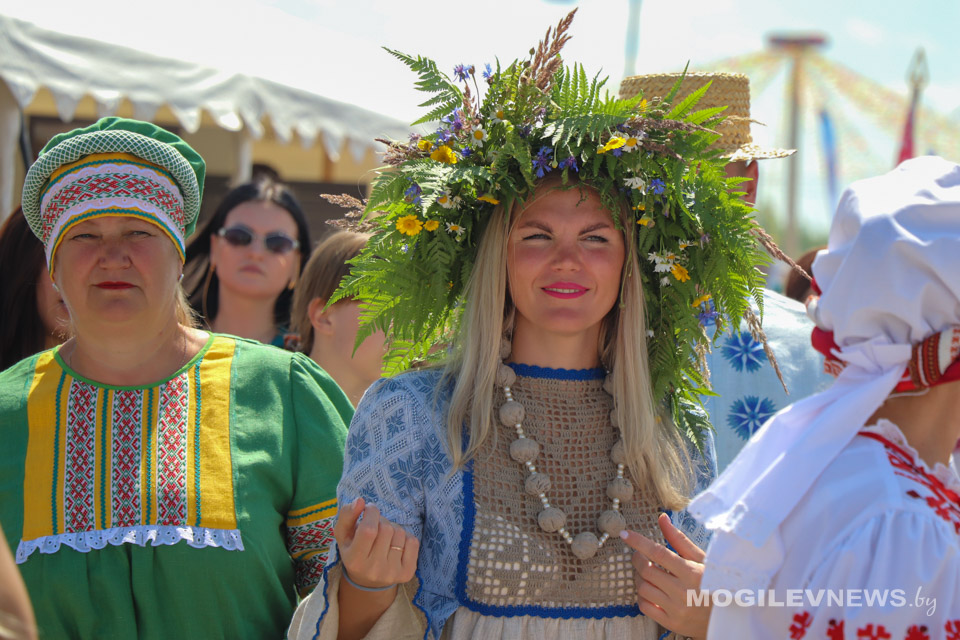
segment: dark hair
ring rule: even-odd
[[[247,202],[270,202],[287,211],[296,223],[301,256],[309,255],[311,247],[309,229],[305,216],[298,202],[288,187],[267,177],[263,177],[254,181],[240,185],[229,192],[220,203],[208,222],[195,234],[186,250],[185,274],[193,286],[188,295],[190,303],[209,326],[217,316],[219,300],[219,280],[215,272],[210,272],[210,262],[211,236],[222,228],[229,213],[238,206]],[[274,308],[274,321],[279,328],[289,326],[290,313],[293,291],[285,288],[277,298]],[[302,273],[306,259],[300,259],[300,273]]]
[[[17,208],[0,227],[0,270],[5,280],[0,290],[0,360],[0,370],[4,370],[21,360],[45,349],[48,333],[39,313],[36,289],[39,278],[43,275],[45,256],[43,245],[31,230],[20,208]]]
[[[810,281],[805,277],[795,270],[791,270],[786,279],[785,284],[784,292],[787,297],[797,300],[802,303],[806,302],[807,294],[811,287]],[[812,249],[807,252],[796,261],[797,265],[803,269],[808,274],[812,275],[812,264],[818,252],[827,246],[820,246]]]

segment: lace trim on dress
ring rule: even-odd
[[[152,546],[171,545],[184,542],[195,548],[217,547],[229,550],[244,551],[240,530],[214,529],[189,525],[177,526],[143,525],[45,536],[31,540],[21,540],[16,551],[16,564],[23,564],[33,552],[38,551],[43,554],[52,554],[58,552],[62,544],[83,553],[96,549],[103,549],[106,545],[119,546],[125,544],[135,544],[144,548],[149,542]]]

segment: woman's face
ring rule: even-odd
[[[61,295],[78,330],[89,321],[112,324],[135,322],[153,325],[158,318],[165,317],[165,310],[174,308],[181,267],[179,256],[173,243],[158,226],[137,218],[122,216],[93,218],[80,223],[69,230],[56,252],[55,275]]]
[[[341,300],[330,307],[326,312],[331,316],[333,332],[329,345],[337,351],[336,356],[344,362],[349,362],[352,369],[371,384],[382,376],[383,358],[386,353],[386,339],[383,331],[377,331],[366,338],[354,352],[361,310],[359,301]]]
[[[569,336],[596,329],[617,301],[625,253],[623,233],[615,228],[611,214],[603,208],[597,193],[590,188],[562,190],[547,187],[537,193],[533,201],[522,210],[509,235],[507,270],[509,290],[516,309],[517,327],[526,323],[540,332]]]
[[[69,321],[69,314],[62,298],[59,293],[55,290],[47,268],[44,263],[38,277],[36,287],[37,309],[42,323],[47,334],[55,337],[59,340],[63,338],[67,332]]]
[[[291,214],[281,207],[270,202],[250,201],[241,204],[230,211],[225,218],[223,229],[243,228],[253,236],[253,240],[244,246],[235,246],[219,235],[211,236],[211,262],[215,266],[221,289],[244,297],[274,301],[285,288],[296,279],[299,269],[301,253],[298,249],[278,253],[267,249],[263,239],[272,234],[282,234],[293,240],[298,239],[297,226]]]

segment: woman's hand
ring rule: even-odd
[[[401,527],[392,523],[381,515],[377,507],[372,504],[366,505],[363,498],[357,498],[354,502],[346,505],[340,509],[334,529],[334,533],[344,570],[352,581],[361,587],[378,588],[405,583],[415,576],[420,543],[417,538],[409,534]]]
[[[639,607],[642,613],[675,633],[696,638],[706,638],[710,612],[709,604],[701,606],[687,606],[687,590],[699,591],[703,570],[704,552],[675,527],[666,514],[661,514],[658,523],[666,540],[678,553],[633,531],[626,531],[625,543],[635,551],[632,560],[635,570],[635,579]]]

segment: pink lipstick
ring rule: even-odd
[[[571,299],[580,297],[586,293],[588,289],[579,284],[568,282],[556,282],[541,288],[545,293],[553,297],[564,299]]]

